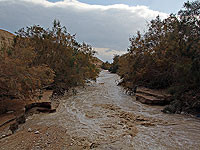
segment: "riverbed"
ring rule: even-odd
[[[119,80],[119,76],[115,74],[112,74],[107,71],[101,71],[101,72],[96,82],[89,83],[84,87],[77,88],[77,94],[67,94],[63,97],[56,113],[49,114],[37,115],[30,117],[27,121],[27,123],[19,130],[28,132],[29,125],[35,123],[39,131],[39,126],[51,127],[54,126],[65,130],[63,137],[66,135],[68,140],[63,141],[67,143],[62,144],[62,149],[70,150],[71,149],[86,149],[109,150],[186,150],[200,150],[200,120],[190,116],[175,114],[165,114],[160,111],[164,108],[161,106],[149,106],[136,101],[134,96],[130,96],[125,93],[122,87],[116,85]],[[7,142],[9,144],[9,138],[8,136]],[[47,147],[42,149],[51,149]]]

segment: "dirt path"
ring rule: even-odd
[[[187,149],[200,150],[200,120],[180,115],[169,115],[161,113],[162,107],[156,106],[147,106],[135,101],[134,97],[127,96],[121,87],[116,86],[115,81],[119,79],[117,75],[108,73],[107,71],[102,71],[96,83],[91,83],[85,88],[79,89],[76,95],[69,96],[64,97],[56,113],[51,114],[35,115],[28,118],[27,123],[23,125],[18,132],[9,137],[0,140],[0,149],[51,149],[75,150],[82,149],[115,150],[141,150],[148,149],[157,150],[178,149],[182,150]]]

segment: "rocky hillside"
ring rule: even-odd
[[[13,39],[15,35],[7,31],[0,29],[0,47],[1,49],[4,45],[8,45],[12,44]]]
[[[98,68],[100,69],[103,62],[103,61],[96,57],[94,59],[94,63],[97,67]]]

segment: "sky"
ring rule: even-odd
[[[147,28],[147,23],[158,15],[163,19],[167,17],[171,13],[177,13],[182,7],[187,0],[47,0],[0,0],[0,28],[14,33],[14,32],[23,27],[34,25],[39,25],[46,28],[51,27],[54,19],[58,19],[62,25],[67,27],[68,32],[72,34],[76,34],[76,37],[79,42],[85,42],[91,45],[97,52],[97,57],[105,61],[111,62],[113,55],[118,54],[120,55],[126,53],[129,43],[129,38],[135,35],[137,31],[143,31]]]

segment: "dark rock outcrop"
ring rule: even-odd
[[[162,91],[154,90],[142,87],[138,87],[136,93],[135,92],[136,100],[141,102],[142,103],[150,105],[166,105],[170,103],[170,95],[165,93],[166,92]]]
[[[51,102],[35,102],[37,103],[32,103],[25,106],[25,110],[26,112],[34,107],[43,107],[41,108],[51,109]]]

